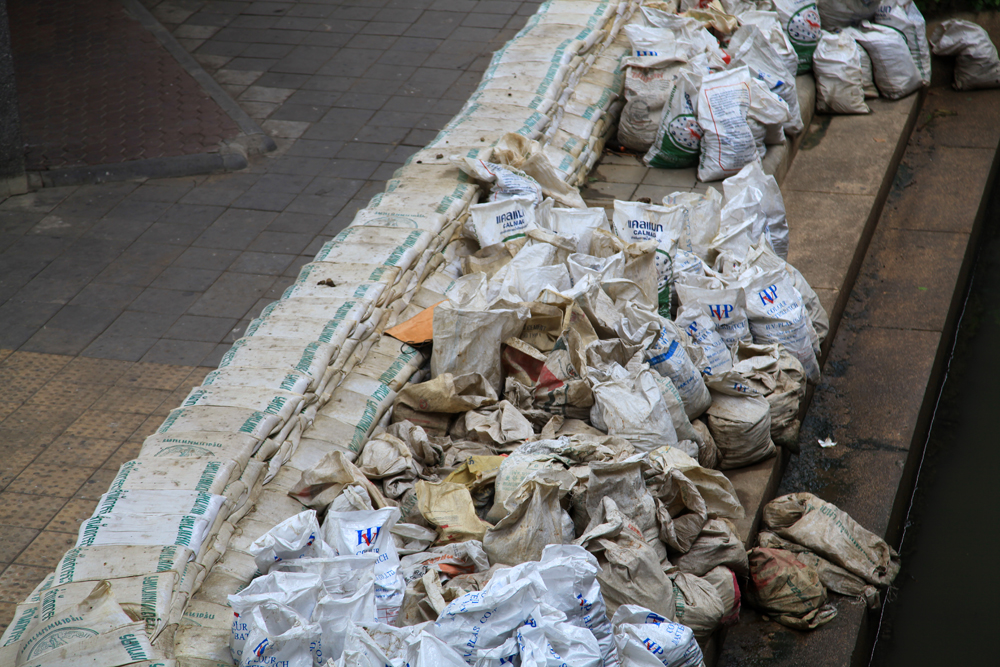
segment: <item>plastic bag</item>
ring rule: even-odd
[[[518,335],[529,314],[528,308],[489,310],[466,310],[444,303],[434,308],[434,353],[431,358],[431,371],[433,378],[445,373],[460,375],[478,372],[486,378],[497,394],[501,388],[501,370],[500,357],[502,341]]]
[[[259,571],[266,574],[276,564],[284,560],[302,558],[323,558],[335,556],[335,552],[319,538],[320,529],[315,510],[307,510],[285,520],[254,541],[250,550]]]
[[[703,413],[711,403],[711,397],[700,372],[686,352],[681,337],[686,337],[686,333],[679,329],[674,323],[667,321],[654,341],[644,353],[644,358],[653,370],[662,375],[670,378],[682,398],[687,416],[692,419]]]
[[[548,604],[565,614],[568,622],[591,631],[599,644],[605,667],[612,667],[618,663],[614,644],[612,626],[606,614],[606,607],[597,578],[601,571],[597,559],[583,548],[573,545],[552,544],[545,547],[539,560],[524,563],[515,567],[499,570],[485,588],[506,585],[521,579],[531,580],[537,593]]]
[[[430,632],[457,651],[467,664],[474,665],[478,652],[499,647],[522,625],[528,620],[532,610],[531,604],[536,591],[529,580],[520,580],[501,586],[493,587],[483,591],[472,591],[453,600],[441,613]]]
[[[707,366],[701,369],[704,374],[723,373],[732,369],[733,362],[730,350],[716,328],[714,321],[699,309],[693,306],[679,308],[675,321],[679,326],[683,327],[692,338],[704,351],[707,362]]]
[[[706,289],[679,284],[677,290],[683,307],[697,308],[711,318],[719,334],[728,347],[734,348],[741,342],[752,342],[746,311],[746,300],[744,291],[740,286],[718,289]]]
[[[323,539],[341,555],[359,555],[367,553],[379,554],[375,564],[376,584],[376,602],[380,620],[390,624],[398,612],[405,589],[405,584],[398,573],[399,559],[390,531],[400,517],[400,511],[393,506],[379,510],[347,512],[328,512],[323,525]]]
[[[662,123],[662,117],[668,110],[664,107],[670,97],[674,82],[682,71],[682,64],[649,57],[632,57],[624,60],[624,96],[626,101],[621,113],[618,131],[618,141],[627,148],[638,151],[647,151],[653,144],[657,134],[657,129]]]
[[[816,81],[817,110],[824,113],[861,114],[871,112],[865,101],[864,81],[861,59],[863,50],[848,32],[836,34],[824,31],[813,55],[813,69]]]
[[[526,479],[505,501],[505,507],[508,511],[507,515],[487,531],[482,539],[484,549],[492,562],[513,565],[539,559],[545,546],[552,544],[561,544],[573,540],[572,523],[560,505],[560,485],[547,483],[537,479]]]
[[[311,617],[318,601],[325,593],[322,579],[317,573],[303,572],[293,573],[276,571],[255,579],[237,594],[228,596],[228,602],[233,611],[233,617],[230,632],[230,651],[235,662],[241,662],[256,621],[252,616],[253,610],[265,604],[278,605],[289,613],[306,620]],[[279,613],[278,617],[285,617]]]
[[[985,29],[978,25],[969,21],[951,19],[943,22],[935,28],[930,40],[935,55],[944,56],[956,55],[955,72],[953,86],[959,90],[1000,87],[1000,62],[997,51]]]
[[[864,21],[859,29],[849,29],[849,33],[867,52],[872,62],[875,83],[881,95],[889,99],[900,99],[919,89],[924,84],[904,37],[900,32],[892,28]]]
[[[892,583],[900,568],[898,553],[883,540],[860,525],[845,512],[809,493],[803,492],[782,496],[773,500],[764,507],[763,518],[764,524],[778,535],[805,547],[873,584],[884,586]]]
[[[517,630],[517,637],[522,667],[561,667],[565,665],[584,667],[599,667],[605,663],[597,641],[589,630],[566,622],[566,616],[561,612],[546,605],[537,605],[526,623]]]
[[[799,134],[804,128],[801,111],[799,106],[795,80],[795,70],[787,68],[778,50],[768,39],[761,29],[754,25],[743,25],[733,36],[728,47],[735,63],[748,65],[751,74],[764,83],[769,90],[784,100],[788,107],[791,119],[783,125],[784,130],[793,134]]]
[[[612,623],[615,629],[615,637],[623,667],[648,667],[660,664],[664,667],[701,667],[703,663],[703,655],[691,629],[681,624],[672,622],[660,615],[638,605],[630,605],[621,606],[615,613]]]
[[[882,0],[873,21],[878,24],[884,25],[899,31],[904,37],[924,86],[931,84],[931,55],[927,37],[927,31],[925,19],[912,0],[897,3],[896,0]]]
[[[798,67],[794,74],[803,74],[811,70],[813,53],[820,38],[820,13],[814,0],[774,0],[774,5],[782,26],[798,56]]]
[[[782,269],[774,269],[751,277],[745,288],[747,297],[747,310],[751,332],[756,343],[780,343],[803,364],[807,379],[812,382],[819,382],[820,372],[812,341],[817,337],[802,301],[802,297],[792,284],[788,273]]]
[[[248,622],[249,628],[244,649],[239,662],[240,667],[266,667],[271,665],[280,664],[290,667],[311,667],[319,659],[320,630],[318,625],[310,623],[291,609],[283,605],[271,602],[265,602],[250,611]]]

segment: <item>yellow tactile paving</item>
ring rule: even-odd
[[[122,462],[137,457],[143,439],[160,425],[166,412],[177,406],[210,369],[159,364],[139,363],[0,350],[0,633],[7,626],[17,604],[25,598],[74,543],[80,524],[91,515],[98,499],[106,490]]]

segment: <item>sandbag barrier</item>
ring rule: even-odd
[[[639,3],[550,0],[494,58],[480,85],[463,109],[428,146],[412,156],[344,231],[326,244],[276,303],[267,307],[209,375],[144,443],[137,460],[126,462],[54,572],[21,604],[0,643],[0,664],[71,664],[82,655],[93,664],[232,665],[240,624],[229,599],[283,558],[329,556],[331,544],[342,554],[354,527],[345,522],[339,534],[331,526],[358,507],[390,512],[391,536],[367,529],[366,543],[388,540],[401,555],[421,555],[434,540],[486,539],[488,553],[501,553],[473,513],[454,517],[425,502],[461,485],[430,490],[422,479],[388,497],[353,464],[376,428],[393,422],[391,435],[379,435],[379,447],[429,442],[411,429],[441,430],[441,416],[417,400],[395,400],[428,378],[427,354],[384,333],[445,299],[457,280],[477,266],[492,274],[511,258],[470,253],[470,207],[479,201],[481,175],[475,166],[503,154],[538,180],[544,193],[563,205],[583,205],[576,190],[597,160],[621,110],[622,58],[630,50],[621,30]],[[652,561],[639,565],[671,595],[660,599],[629,583],[627,563],[617,561],[595,580],[597,560],[568,548],[534,546],[532,563],[587,572],[580,584],[594,589],[600,580],[616,613],[609,624],[600,596],[598,628],[589,616],[577,619],[592,635],[565,638],[565,651],[579,650],[580,663],[617,664],[617,651],[641,663],[651,634],[673,643],[671,664],[697,664],[701,659],[694,637],[703,639],[739,605],[732,571],[713,567],[694,575],[703,561],[695,550],[671,583]],[[713,517],[736,517],[741,508],[726,478],[669,446],[657,454],[665,492],[679,494],[686,483],[712,490]],[[438,579],[420,576],[424,556],[407,562],[406,592],[380,588],[378,620],[389,622],[399,614],[416,623],[444,610]],[[746,553],[723,518],[707,519],[695,533],[666,515],[661,521],[661,544],[678,545],[704,535],[707,548],[733,550],[733,570],[746,571]],[[776,410],[794,418],[794,410],[759,400],[760,419],[752,420],[721,401],[689,435],[700,443],[759,422]],[[611,524],[631,525],[612,499],[621,480],[643,484],[637,463],[620,464],[601,449],[609,491],[604,503],[583,509]],[[510,404],[491,419],[464,418],[467,432],[515,434],[525,428],[524,416]],[[640,390],[654,399],[669,392],[662,377],[648,370],[633,379],[608,382],[605,400]],[[476,563],[469,586],[478,591],[493,572],[482,550],[456,548],[455,554],[433,558],[463,568]],[[338,640],[323,643],[328,652],[322,657],[299,627],[275,651],[289,650],[301,664],[323,664]],[[536,640],[541,656],[565,627],[535,614],[541,637],[518,631],[522,657]],[[505,482],[521,512],[552,490],[539,481],[525,491],[514,472]],[[49,637],[69,620],[85,620],[90,636],[55,651]],[[240,664],[266,664],[268,639],[249,631]],[[498,458],[482,452],[465,460],[463,475],[497,474]],[[423,636],[415,664],[453,660],[448,650]],[[530,566],[509,575],[512,594],[527,595]],[[488,389],[468,386],[451,397],[460,403]],[[304,507],[331,508],[322,528]],[[769,351],[776,369],[794,366],[777,348]],[[747,373],[758,372],[760,350],[747,350]],[[407,520],[434,515],[437,533]],[[363,637],[351,635],[351,656],[364,653]],[[671,408],[685,424],[679,386]],[[489,660],[508,661],[514,654],[497,649]],[[546,452],[569,461],[582,451]],[[669,363],[666,347],[648,362]],[[606,528],[581,540],[614,537]],[[618,559],[631,553],[620,535]],[[560,244],[538,231],[535,241]],[[695,630],[667,624],[677,617]],[[647,248],[630,259],[637,265]]]
[[[265,309],[208,376],[144,443],[137,459],[124,463],[91,518],[82,524],[77,543],[18,608],[0,643],[0,663],[72,664],[75,658],[110,667],[127,664],[230,665],[231,612],[226,596],[244,588],[258,572],[248,546],[278,523],[304,509],[292,496],[303,476],[333,450],[353,459],[401,389],[427,358],[422,352],[382,334],[404,314],[438,301],[459,271],[453,247],[469,205],[477,201],[480,189],[444,158],[460,151],[472,156],[510,131],[532,138],[552,137],[554,150],[564,151],[562,176],[585,174],[600,152],[588,126],[611,127],[620,79],[618,61],[628,45],[614,39],[638,3],[551,0],[499,53],[469,103],[428,147],[414,155],[344,231],[326,244],[279,301]],[[89,640],[72,644],[74,652],[56,651],[38,637],[69,618],[92,621]]]

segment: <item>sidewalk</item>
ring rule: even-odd
[[[347,0],[343,2],[180,2],[144,3],[201,64],[278,143],[278,150],[258,159],[244,173],[46,189],[0,202],[0,521],[5,537],[0,548],[0,627],[74,540],[79,522],[88,515],[121,462],[134,456],[144,438],[222,356],[264,304],[278,297],[324,242],[342,229],[410,154],[424,145],[462,105],[477,83],[493,51],[509,39],[537,7],[537,2],[449,0]]]

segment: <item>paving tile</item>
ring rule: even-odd
[[[107,468],[102,468],[93,472],[90,476],[73,496],[73,499],[77,500],[98,501],[107,490],[118,471]],[[2,585],[2,578],[0,578],[0,585]]]
[[[2,527],[4,538],[0,543],[0,562],[8,563],[13,562],[30,543],[36,538],[41,531],[25,527],[4,525]]]
[[[127,372],[131,366],[129,362],[101,359],[94,359],[82,357],[78,357],[73,359],[61,369],[55,377],[59,383],[71,383],[105,385],[112,385]]]
[[[136,429],[143,419],[142,415],[124,412],[100,410],[91,410],[81,416],[65,429],[65,435],[106,440],[125,439]]]
[[[40,530],[46,527],[52,520],[64,507],[67,499],[63,498],[40,495],[5,492],[0,493],[0,525],[11,526]]]
[[[126,310],[176,316],[183,314],[198,299],[200,290],[188,290],[162,289],[155,286],[159,283],[154,282],[154,286],[147,288],[128,306]],[[212,271],[213,277],[218,276],[221,272]],[[198,271],[186,269],[175,269],[179,271]],[[198,277],[193,277],[190,282],[196,281]],[[211,284],[211,280],[207,284]]]
[[[111,412],[119,412],[143,415],[152,414],[170,396],[170,390],[123,385],[117,385],[107,390],[102,397],[91,406],[92,410]],[[115,441],[120,444],[120,440]]]
[[[235,325],[238,319],[233,318],[225,318],[189,315],[184,315],[176,321],[163,337],[183,341],[199,341],[216,343],[222,341]]]
[[[21,553],[14,563],[18,564],[54,568],[59,562],[66,551],[75,545],[78,536],[69,533],[50,531],[42,531]]]
[[[248,252],[243,253],[230,268],[232,272],[266,275],[280,275],[295,258],[296,254],[281,254],[269,251],[263,252]],[[316,235],[308,235],[310,240]]]
[[[103,334],[97,338],[80,353],[84,356],[133,361],[137,361],[157,342],[157,338],[132,338],[113,336]]]
[[[210,289],[206,291],[188,312],[193,315],[199,315],[219,317],[241,318],[253,304],[274,282],[274,277],[231,273],[226,272]]]
[[[224,271],[240,255],[240,251],[215,248],[203,248],[194,247],[186,249],[174,262],[171,266],[203,270],[213,270]]]
[[[65,383],[61,381],[61,377],[57,376],[55,380],[48,383],[34,394],[25,404],[30,405],[49,406],[68,409],[79,409],[81,412],[96,402],[108,390],[105,386],[97,384]]]
[[[164,338],[156,342],[142,358],[142,362],[189,364],[196,364],[201,362],[207,354],[214,350],[214,344],[207,342],[183,341],[168,339]]]
[[[142,287],[131,285],[121,285],[110,283],[91,282],[87,285],[69,301],[69,305],[91,307],[100,307],[110,309],[123,309],[144,291]]]
[[[92,516],[96,506],[96,500],[68,499],[59,498],[54,500],[65,503],[59,511],[44,528],[48,531],[77,534],[81,523]],[[37,498],[44,498],[39,496],[27,496]]]
[[[0,490],[7,488],[37,457],[43,449],[37,447],[25,448],[15,448],[8,446],[1,446],[0,451],[3,455],[3,459],[0,463]],[[55,437],[55,433],[48,437]]]
[[[45,448],[36,460],[41,461],[71,461],[75,464],[90,468],[99,468],[120,445],[122,441],[62,435]]]
[[[51,568],[17,564],[11,564],[0,575],[0,599],[3,603],[18,604],[28,597],[39,583],[51,572]]]
[[[135,365],[116,383],[121,386],[131,386],[174,391],[183,385],[194,369],[190,366],[158,363],[141,363]]]
[[[6,490],[12,492],[69,498],[75,494],[95,470],[80,466],[75,463],[55,461],[53,462],[36,460],[17,476],[8,486]]]

